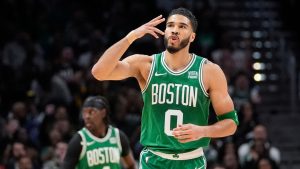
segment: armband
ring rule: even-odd
[[[237,124],[235,125],[239,125],[239,122],[237,114],[235,110],[231,111],[227,113],[217,116],[217,119],[218,121],[226,119],[231,119]]]

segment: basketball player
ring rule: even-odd
[[[63,169],[75,169],[73,168],[82,169],[91,169],[95,168],[100,169],[121,169],[122,167],[120,162],[122,157],[125,166],[129,169],[135,169],[136,167],[134,159],[131,151],[129,145],[128,139],[126,135],[122,132],[116,128],[111,126],[108,119],[109,109],[108,104],[105,98],[100,96],[91,96],[86,99],[83,105],[82,112],[82,116],[84,121],[85,127],[78,131],[77,135],[74,135],[69,144],[65,159],[64,158]]]
[[[188,10],[184,8],[180,8],[172,10],[166,20],[166,28],[164,32],[156,28],[157,25],[165,21],[161,15],[132,31],[125,37],[107,49],[97,62],[92,69],[92,73],[95,78],[99,80],[119,80],[131,77],[135,77],[140,85],[144,103],[142,118],[141,135],[141,143],[145,148],[140,155],[140,167],[143,169],[164,169],[168,168],[177,169],[202,169],[206,168],[206,161],[204,156],[202,147],[208,146],[211,138],[223,137],[231,135],[236,131],[238,121],[232,100],[227,91],[227,83],[223,72],[220,67],[204,58],[188,52],[190,45],[195,39],[197,26],[197,21],[194,15]],[[164,35],[164,41],[166,50],[160,53],[149,56],[141,54],[135,54],[120,61],[120,59],[130,45],[136,40],[144,36],[145,34],[149,34],[159,39],[159,35]],[[211,101],[219,121],[212,125],[208,125],[209,107]]]

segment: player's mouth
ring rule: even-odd
[[[85,126],[88,128],[92,126],[92,123],[88,121],[85,121]]]
[[[170,37],[168,38],[171,43],[174,43],[179,41],[179,37],[175,35],[170,35],[172,36],[168,36]]]

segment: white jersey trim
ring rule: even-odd
[[[141,92],[143,93],[142,94],[146,91],[151,80],[153,75],[153,73],[155,66],[156,54],[152,55],[153,60],[152,58],[151,68],[147,79],[146,84],[144,88],[144,90],[143,88]]]
[[[102,143],[100,142],[104,142],[107,141],[110,137],[112,133],[112,127],[110,126],[109,125],[107,133],[104,138],[99,138],[95,136],[91,133],[90,132],[90,131],[85,128],[85,130],[90,137],[96,141]]]
[[[146,150],[142,150],[140,153],[139,164],[139,169],[142,169],[142,164],[141,164],[143,159],[142,159],[144,154],[148,152],[148,149],[144,149]]]
[[[200,75],[199,81],[201,88],[203,92],[206,97],[209,97],[209,95],[205,89],[204,83],[203,80],[203,66],[205,62],[206,61],[208,60],[204,58],[203,58],[200,64],[199,71],[199,77]]]
[[[201,147],[199,148],[189,152],[176,154],[167,154],[162,152],[154,151],[149,149],[150,152],[156,155],[166,159],[173,160],[188,160],[200,157],[200,156],[204,156],[203,148]]]
[[[79,143],[82,145],[82,149],[79,157],[80,161],[84,156],[86,151],[86,146],[87,142],[85,137],[83,133],[81,132],[83,131],[80,131],[78,132],[80,136],[82,139],[83,140]]]
[[[120,139],[119,129],[115,128],[115,131],[117,140],[117,144],[119,148],[120,152],[122,152],[121,140]]]
[[[192,53],[192,58],[188,65],[183,69],[179,71],[174,71],[168,67],[165,61],[165,52],[163,52],[161,58],[161,62],[163,66],[166,70],[169,73],[173,75],[181,75],[188,71],[195,61],[196,60],[196,56],[193,54]]]

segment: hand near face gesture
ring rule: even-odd
[[[162,16],[162,15],[159,16],[142,25],[136,29],[130,32],[126,37],[131,44],[134,40],[135,40],[142,37],[146,34],[149,34],[155,37],[155,38],[159,38],[158,34],[163,35],[164,35],[164,32],[155,27],[166,20]]]

